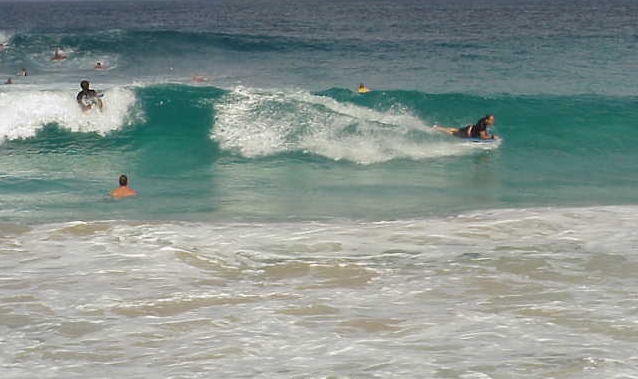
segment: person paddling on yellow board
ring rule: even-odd
[[[360,83],[357,90],[358,93],[361,94],[370,92],[371,90],[362,83]]]

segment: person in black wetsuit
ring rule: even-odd
[[[488,114],[477,121],[477,123],[472,125],[468,125],[462,128],[458,128],[442,127],[437,125],[433,125],[436,129],[451,135],[462,138],[491,139],[498,139],[498,137],[493,134],[488,134],[488,127],[494,124],[494,115]]]
[[[89,82],[86,80],[82,80],[80,84],[82,90],[77,95],[76,99],[83,112],[85,112],[92,109],[93,105],[97,105],[100,110],[102,110],[103,104],[96,91],[92,89],[89,89]]]

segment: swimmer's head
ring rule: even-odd
[[[86,80],[82,80],[80,84],[81,88],[84,90],[88,90],[89,86],[89,82]]]
[[[128,179],[126,175],[122,174],[119,178],[119,182],[120,186],[126,186],[128,182]]]

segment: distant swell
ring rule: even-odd
[[[59,34],[30,32],[32,33],[0,34],[0,42],[10,43],[13,47],[12,54],[19,54],[40,52],[44,49],[48,51],[54,46],[62,46],[76,51],[91,52],[99,51],[106,52],[111,51],[133,56],[138,55],[142,52],[146,55],[164,55],[168,52],[175,53],[181,53],[214,49],[230,51],[253,52],[288,52],[304,50],[332,50],[338,41],[323,41],[307,38],[284,36],[270,36],[260,35],[219,33],[202,31],[196,32],[162,30],[156,31],[131,31],[108,30],[78,34],[72,33]],[[356,49],[357,44],[341,41],[351,49]]]

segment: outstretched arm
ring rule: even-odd
[[[498,139],[498,137],[492,134],[491,135],[486,132],[488,131],[480,131],[479,134],[480,139],[484,140],[489,139]]]

